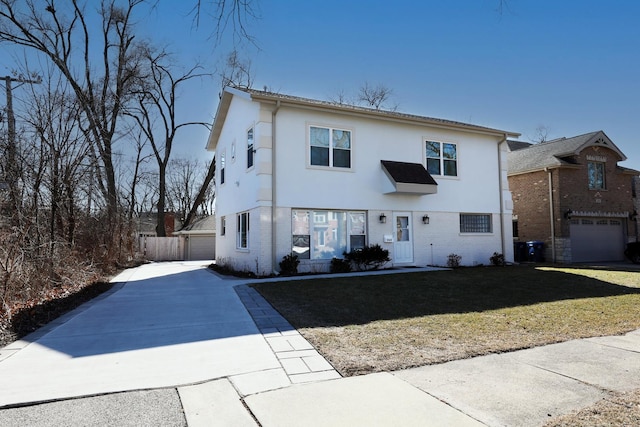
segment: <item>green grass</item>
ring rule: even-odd
[[[491,353],[508,351],[584,337],[621,334],[640,327],[640,272],[585,269],[517,267],[480,267],[431,272],[321,279],[255,284],[255,288],[344,375],[352,375],[401,369]]]

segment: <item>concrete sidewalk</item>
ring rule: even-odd
[[[0,350],[0,409],[0,426],[146,425],[151,426],[364,426],[538,426],[553,417],[593,404],[612,393],[640,388],[640,330],[622,336],[587,339],[395,372],[341,378],[328,362],[261,297],[242,280],[223,279],[206,270],[203,263],[157,263],[127,271],[116,279],[120,283],[111,291],[22,340]]]

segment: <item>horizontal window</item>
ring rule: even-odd
[[[492,218],[491,214],[460,214],[460,233],[492,233]]]
[[[298,255],[299,259],[323,259],[342,258],[344,252],[364,248],[366,241],[365,212],[357,212],[294,209],[292,213],[292,252]]]

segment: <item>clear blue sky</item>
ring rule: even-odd
[[[531,140],[541,125],[549,129],[549,138],[568,137],[602,129],[629,158],[621,165],[640,170],[640,2],[629,0],[507,0],[502,12],[498,12],[500,0],[257,0],[259,18],[249,22],[249,31],[255,38],[258,48],[245,44],[239,49],[242,55],[251,59],[256,88],[267,87],[283,93],[326,100],[340,91],[354,95],[361,83],[383,84],[393,90],[392,101],[398,104],[399,111],[478,124],[522,133],[521,140]],[[195,0],[176,2],[162,0],[157,9],[142,21],[154,40],[167,43],[188,62],[197,56],[210,71],[232,46],[228,38],[217,45],[210,39],[212,19],[203,16],[197,29],[192,29],[192,18],[186,15]],[[211,121],[217,107],[219,83],[213,80],[204,80],[184,89],[181,101],[189,107],[184,110],[187,120]],[[208,157],[204,149],[208,132],[203,129],[184,132],[174,154],[185,157]]]
[[[406,1],[372,0],[349,1],[339,0],[305,1],[261,1],[260,18],[251,29],[262,51],[246,50],[251,56],[257,89],[265,85],[283,93],[326,99],[340,90],[353,94],[363,82],[381,83],[393,89],[393,99],[404,112],[468,122],[522,133],[522,140],[533,138],[539,125],[548,127],[550,138],[576,135],[602,129],[629,158],[623,165],[640,170],[640,1],[509,0],[501,15],[498,11],[499,0]]]

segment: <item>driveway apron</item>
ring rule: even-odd
[[[201,263],[174,262],[149,264],[122,273],[113,280],[117,291],[86,304],[68,315],[66,321],[45,334],[35,334],[5,348],[0,356],[0,407],[19,404],[122,391],[168,387],[196,383],[212,379],[272,370],[282,367],[233,289],[237,281],[220,279]]]

